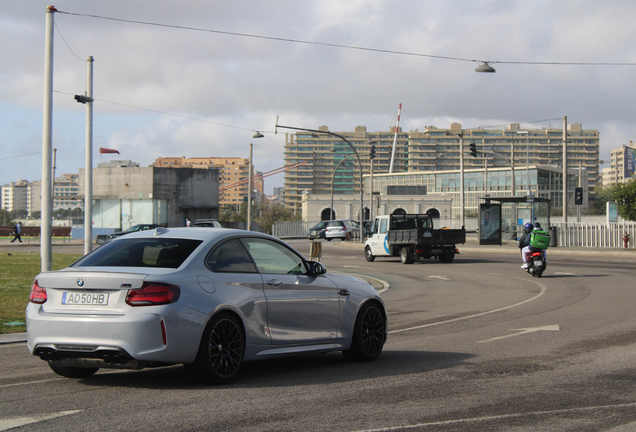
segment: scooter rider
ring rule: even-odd
[[[518,246],[523,251],[521,251],[523,263],[525,263],[520,267],[523,269],[527,269],[528,266],[527,261],[527,254],[530,249],[530,236],[534,227],[532,223],[529,222],[524,225],[524,233],[520,239]]]
[[[527,223],[524,227],[524,234],[521,239],[519,243],[519,247],[522,248],[522,258],[524,263],[520,268],[527,269],[528,267],[527,256],[529,252],[536,251],[541,251],[544,259],[547,263],[547,255],[545,249],[538,249],[534,248],[530,245],[531,235],[533,229],[541,230],[541,226],[539,222],[535,222],[534,227],[531,223]]]

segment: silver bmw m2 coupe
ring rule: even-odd
[[[299,252],[275,237],[255,232],[217,228],[162,228],[129,234],[103,245],[65,269],[39,274],[34,280],[26,313],[28,347],[31,353],[46,361],[54,372],[65,377],[87,378],[102,368],[137,369],[183,363],[198,381],[211,384],[228,383],[238,375],[243,362],[286,355],[342,351],[346,358],[358,361],[374,361],[380,354],[387,337],[387,317],[383,301],[373,287],[361,279],[347,275],[328,273],[321,263],[306,260]]]

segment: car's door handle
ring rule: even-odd
[[[280,286],[282,285],[282,281],[274,279],[271,279],[267,281],[267,284],[273,286]]]
[[[339,291],[339,295],[344,296],[346,296],[350,294],[349,290],[345,289],[340,289]]]

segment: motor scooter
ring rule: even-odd
[[[526,270],[529,273],[534,277],[541,277],[547,266],[543,250],[539,249],[535,249],[527,252],[527,262],[528,266]]]

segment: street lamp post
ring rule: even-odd
[[[463,143],[463,133],[458,134],[460,140],[459,144],[460,166],[460,187],[461,191],[460,200],[460,222],[462,229],[465,226],[464,221],[465,206],[464,183],[464,166]]]
[[[251,232],[251,221],[252,193],[253,188],[252,179],[252,175],[253,167],[252,163],[253,159],[253,145],[251,142],[250,145],[249,162],[248,183],[247,206],[247,230]],[[258,131],[252,138],[260,138],[265,137]]]
[[[330,215],[330,219],[328,220],[333,220],[334,210],[333,211],[334,203],[334,181],[336,172],[341,165],[348,159],[353,157],[356,155],[349,155],[340,161],[335,168],[333,174],[332,173],[331,186],[331,194]]]
[[[531,192],[529,180],[529,131],[517,131],[518,134],[526,134],[526,170],[527,192],[527,196],[531,195]]]
[[[277,118],[274,132],[276,135],[278,127],[279,128],[309,132],[316,134],[324,134],[337,137],[346,143],[353,151],[357,159],[360,170],[360,210],[359,214],[360,236],[360,242],[364,244],[364,238],[362,235],[364,215],[363,186],[363,171],[360,157],[354,146],[344,137],[338,134],[328,131],[323,131],[311,129],[280,125],[278,123],[278,116]]]

